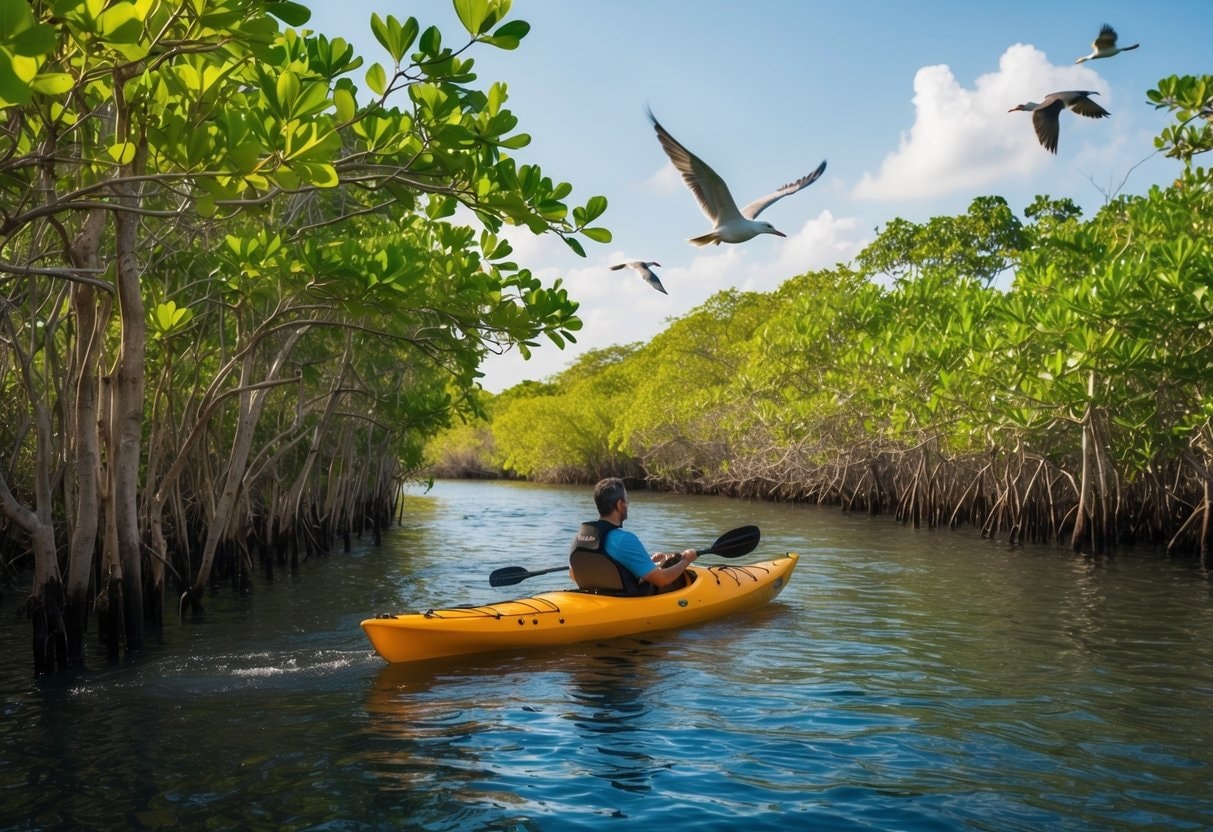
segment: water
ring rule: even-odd
[[[174,623],[142,659],[110,668],[98,654],[84,675],[32,682],[26,621],[15,619],[12,587],[0,609],[0,830],[39,829],[609,830],[637,824],[668,829],[1006,830],[1203,829],[1213,827],[1213,603],[1210,580],[1192,564],[1139,554],[1091,561],[1051,547],[1017,549],[964,532],[916,530],[835,510],[635,493],[629,523],[653,549],[707,545],[727,529],[757,522],[765,535],[755,558],[796,550],[803,558],[787,589],[767,608],[677,632],[579,645],[574,648],[391,667],[371,653],[357,622],[374,613],[499,600],[565,584],[559,573],[500,590],[487,586],[488,572],[506,565],[558,566],[577,523],[591,514],[588,490],[519,484],[440,482],[432,493],[408,496],[406,523],[383,544],[314,560],[243,597],[213,593],[205,619]]]

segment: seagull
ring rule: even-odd
[[[664,294],[668,294],[657,275],[651,269],[652,266],[661,266],[661,264],[655,261],[630,261],[611,266],[610,270],[618,270],[626,268],[630,268],[634,270],[651,286],[658,291]]]
[[[1093,52],[1089,55],[1076,59],[1076,64],[1091,60],[1111,57],[1122,52],[1138,48],[1139,44],[1122,47],[1116,47],[1117,34],[1111,26],[1105,23],[1101,28],[1099,34],[1092,44]]]
[[[1050,94],[1040,103],[1030,101],[1012,108],[1007,112],[1028,111],[1033,113],[1033,122],[1038,139],[1043,147],[1053,153],[1057,152],[1059,129],[1059,113],[1067,107],[1079,115],[1092,118],[1103,118],[1111,114],[1089,98],[1096,91],[1063,91]]]
[[[796,193],[816,181],[822,174],[826,166],[825,160],[811,173],[785,185],[775,191],[752,202],[739,210],[726,184],[716,172],[672,137],[649,111],[648,116],[654,127],[662,147],[699,203],[701,209],[714,226],[711,231],[688,240],[697,247],[712,244],[744,242],[760,234],[772,234],[782,237],[787,237],[767,222],[755,219],[762,211],[783,197]]]

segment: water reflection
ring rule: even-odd
[[[566,689],[574,709],[565,716],[574,724],[582,742],[584,761],[588,775],[608,781],[612,787],[631,792],[648,792],[655,772],[669,766],[653,758],[646,750],[652,743],[645,733],[654,727],[648,718],[659,704],[654,702],[652,691],[655,678],[654,664],[662,661],[661,652],[652,641],[581,657],[569,675]],[[586,754],[587,746],[593,749],[593,755]]]

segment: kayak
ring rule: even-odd
[[[687,571],[692,577],[688,586],[661,594],[642,597],[617,597],[572,589],[540,593],[530,597],[477,606],[465,606],[406,614],[383,614],[360,622],[375,651],[388,662],[401,663],[487,652],[564,645],[593,639],[608,638],[678,628],[706,621],[728,614],[759,607],[774,599],[785,586],[799,558],[791,553],[773,560],[745,565],[690,566]]]

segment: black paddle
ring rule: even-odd
[[[708,548],[697,550],[700,555],[716,555],[728,558],[740,557],[753,551],[760,541],[760,529],[753,524],[732,530],[722,535]],[[569,570],[569,565],[565,565],[539,570],[530,571],[522,567],[506,567],[493,571],[489,578],[490,585],[496,587],[513,585],[529,578],[545,574]],[[667,561],[667,565],[677,561]]]

